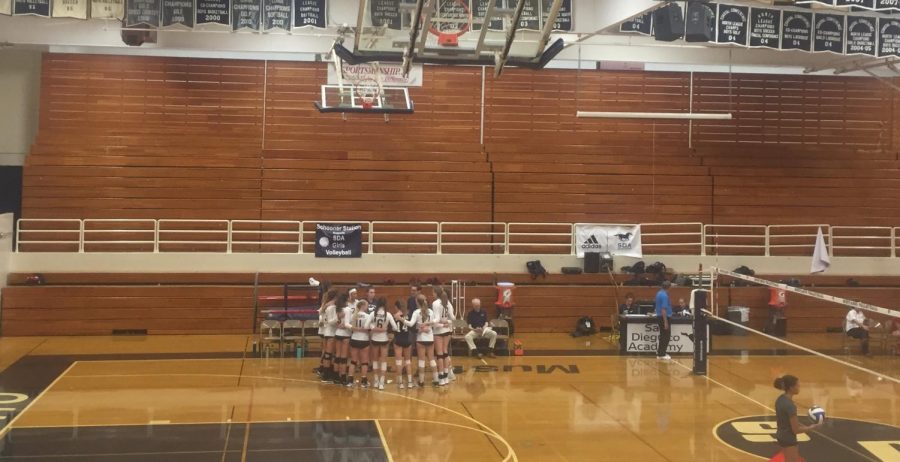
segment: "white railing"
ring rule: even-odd
[[[138,252],[155,253],[178,252],[252,253],[276,253],[301,254],[314,252],[316,223],[321,221],[250,220],[127,219],[20,219],[16,226],[16,252]],[[645,223],[640,225],[644,255],[746,255],[769,256],[811,255],[818,229],[822,227],[831,255],[897,257],[898,228],[882,227],[811,225],[729,225],[690,223]],[[406,222],[374,221],[370,222],[336,222],[362,224],[363,252],[371,254],[398,253],[448,254],[575,254],[575,223],[438,222]]]

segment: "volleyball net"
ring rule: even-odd
[[[805,287],[792,280],[770,280],[713,267],[709,273],[708,298],[705,311],[708,323],[707,376],[745,390],[751,385],[768,395],[775,377],[789,373],[822,384],[841,384],[844,390],[859,390],[884,384],[900,386],[900,311],[888,308],[900,294],[900,289],[849,287],[842,280],[840,285],[812,287]],[[861,321],[848,324],[847,314],[854,310],[852,318]],[[847,334],[848,327],[855,329],[856,338]]]

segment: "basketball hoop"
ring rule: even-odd
[[[366,110],[370,110],[374,108],[377,101],[381,93],[381,89],[377,80],[373,78],[364,78],[357,83],[355,87],[355,93],[360,102],[361,107]]]
[[[446,47],[457,47],[459,43],[458,38],[469,31],[470,13],[467,0],[438,0],[436,11],[429,28],[429,32],[438,37],[438,45]]]

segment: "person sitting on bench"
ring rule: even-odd
[[[862,352],[865,356],[869,354],[869,328],[866,324],[866,319],[865,315],[860,308],[856,307],[851,309],[846,316],[845,328],[846,336],[861,340]]]
[[[488,354],[491,358],[495,357],[494,350],[497,337],[497,333],[492,329],[490,324],[487,319],[487,313],[482,309],[480,299],[475,298],[471,301],[472,305],[472,309],[467,315],[467,323],[470,330],[465,336],[465,340],[469,347],[470,355],[476,355],[480,360],[483,356],[477,349],[474,343],[475,338],[487,338],[489,341],[489,350]]]

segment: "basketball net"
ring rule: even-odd
[[[471,20],[468,2],[464,0],[438,0],[435,13],[429,28],[429,32],[438,37],[438,45],[446,47],[454,47],[458,46],[458,38],[464,34],[469,30]]]

